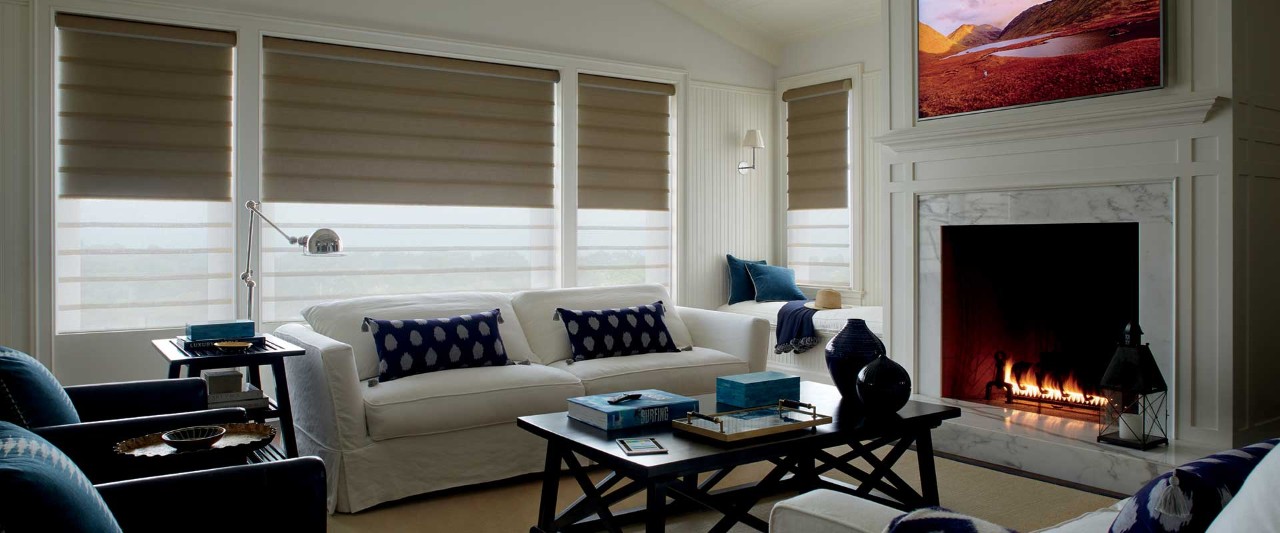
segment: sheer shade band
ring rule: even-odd
[[[278,38],[264,39],[264,125],[263,196],[266,201],[291,202],[523,207],[552,207],[554,203],[554,116],[556,71]]]
[[[848,154],[849,136],[848,121],[851,79],[786,90],[782,96],[787,105],[788,173],[788,210],[844,208],[848,206]]]
[[[59,195],[66,198],[116,198],[225,201],[231,199],[231,129],[235,33],[67,14],[57,14],[59,54],[57,66],[58,167]]]
[[[579,129],[578,204],[585,209],[669,211],[670,98],[675,92],[675,85],[583,74],[579,76]]]

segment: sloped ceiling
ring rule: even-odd
[[[728,40],[775,65],[779,64],[782,48],[788,44],[804,40],[879,15],[880,0],[657,0]]]

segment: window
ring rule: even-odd
[[[66,14],[57,14],[56,153],[55,255],[56,326],[59,333],[182,326],[186,322],[231,318],[233,291],[231,178],[232,85],[234,33]]]
[[[577,284],[581,286],[657,283],[670,286],[672,278],[672,239],[670,207],[671,97],[676,92],[673,85],[591,75],[579,75],[578,213]]]
[[[476,290],[505,292],[554,286],[556,275],[554,187],[555,71],[268,37],[264,42],[263,201],[266,214],[291,233],[303,234],[323,226],[338,231],[351,253],[337,258],[305,258],[270,228],[263,228],[261,275],[263,322],[273,323],[300,319],[299,310],[319,302],[367,295]]]
[[[850,149],[850,104],[852,81],[847,79],[788,90],[783,93],[787,116],[788,203],[787,212],[787,265],[796,271],[797,282],[802,285],[846,287],[851,285],[851,257],[849,195]]]

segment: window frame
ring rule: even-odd
[[[234,258],[237,271],[245,264],[244,240],[249,217],[243,203],[261,198],[262,38],[280,37],[557,70],[562,74],[556,89],[555,163],[558,287],[576,287],[577,73],[581,72],[673,84],[677,89],[672,101],[671,196],[672,298],[679,302],[682,273],[677,254],[687,240],[683,229],[686,126],[685,111],[689,79],[685,70],[566,55],[532,49],[499,46],[363,28],[341,27],[320,21],[293,20],[195,7],[123,4],[96,0],[37,0],[31,4],[33,25],[33,121],[32,125],[35,225],[35,272],[34,353],[52,368],[57,352],[72,354],[95,353],[101,357],[120,356],[112,365],[122,368],[119,375],[137,378],[140,368],[157,368],[146,340],[177,334],[181,328],[145,329],[84,333],[56,333],[55,211],[56,193],[56,117],[53,112],[55,97],[56,12],[64,12],[237,32],[239,38],[235,49],[232,156],[233,179],[232,202],[236,210],[233,225]],[[248,294],[236,276],[226,281],[235,284],[233,310],[241,318]],[[71,367],[73,373],[89,367],[78,361],[56,367]],[[254,317],[261,317],[261,300],[256,300]],[[251,268],[260,270],[257,253]],[[117,377],[109,373],[98,380]]]
[[[840,285],[799,285],[804,293],[811,295],[820,289],[829,288],[842,292],[846,304],[859,305],[865,293],[863,257],[865,248],[864,227],[864,163],[862,122],[865,111],[863,105],[864,64],[855,64],[779,79],[775,88],[777,136],[776,173],[774,195],[777,199],[774,203],[774,255],[778,264],[786,266],[788,262],[787,198],[789,145],[786,138],[787,104],[782,101],[782,94],[787,90],[846,79],[852,80],[849,105],[847,149],[849,170],[847,192],[848,196],[850,259],[848,284]]]

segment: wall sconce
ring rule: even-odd
[[[739,174],[746,175],[751,170],[756,169],[756,150],[765,147],[765,146],[760,130],[752,129],[746,131],[742,143],[743,147],[751,148],[752,154],[752,160],[750,164],[744,161],[739,163],[738,170]]]

